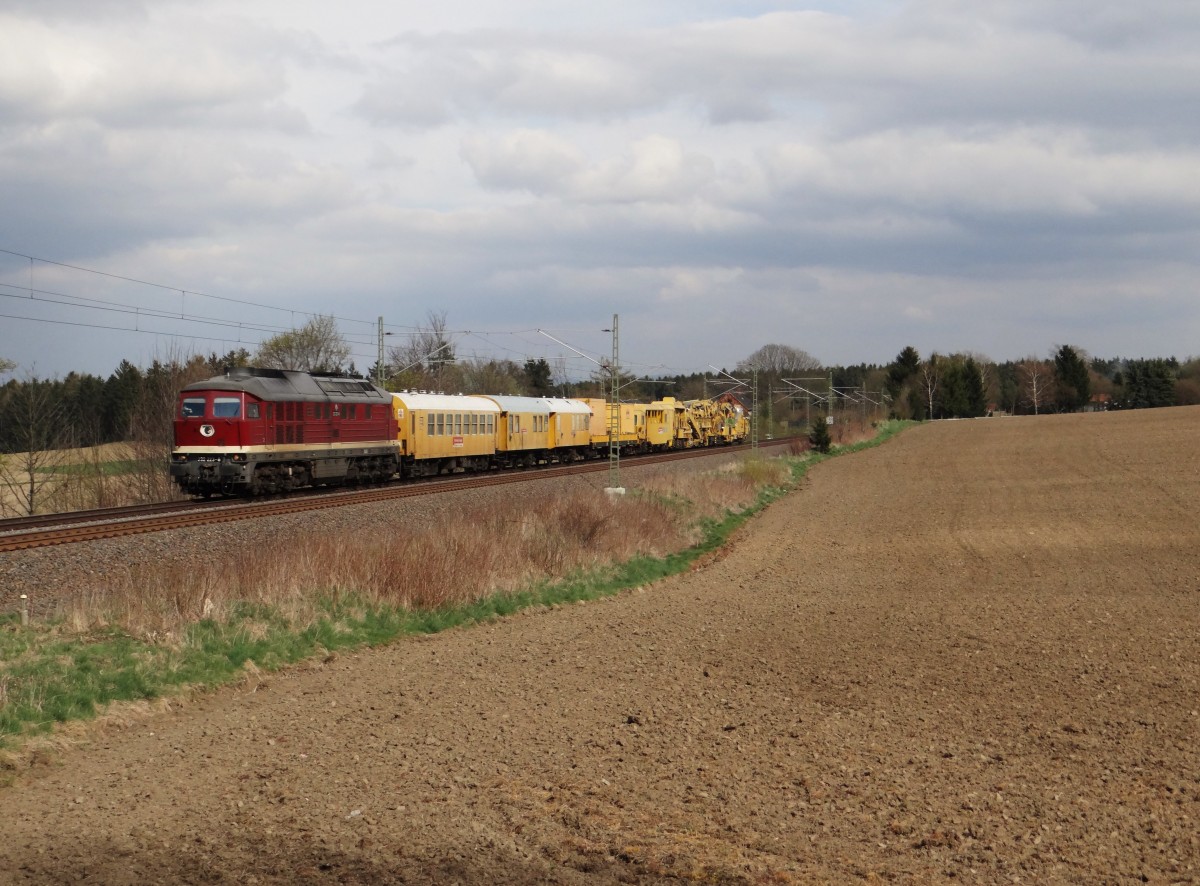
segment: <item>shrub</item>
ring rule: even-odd
[[[829,453],[832,443],[828,426],[824,417],[819,417],[812,422],[809,433],[808,438],[811,445],[815,450],[821,453]]]

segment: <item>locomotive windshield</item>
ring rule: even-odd
[[[213,403],[213,418],[235,418],[239,416],[241,403],[240,398],[228,397],[215,397]]]
[[[203,397],[197,398],[187,398],[183,399],[181,409],[181,418],[200,418],[204,416],[205,406],[205,401]]]

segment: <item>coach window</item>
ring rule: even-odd
[[[231,397],[215,397],[213,403],[213,418],[237,418],[240,414],[240,399]]]
[[[426,431],[428,436],[433,436],[435,432],[435,417],[433,413],[427,413],[427,429]]]
[[[455,435],[461,436],[463,432],[463,417],[461,413],[455,413]]]
[[[441,413],[437,413],[437,435],[440,436],[444,435],[445,414]]]
[[[185,398],[182,403],[181,410],[181,418],[200,418],[204,416],[205,408],[205,401],[203,397],[198,398]]]

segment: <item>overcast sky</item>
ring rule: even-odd
[[[767,342],[802,348],[827,363],[889,362],[906,344],[928,352],[970,351],[1000,360],[1045,354],[1067,342],[1098,356],[1200,355],[1200,4],[1173,0],[940,0],[770,3],[745,0],[579,3],[550,0],[406,2],[287,0],[0,0],[0,275],[0,355],[43,377],[76,370],[108,375],[124,357],[134,362],[247,347],[316,313],[336,315],[362,370],[374,363],[377,316],[396,337],[443,311],[461,355],[566,358],[578,378],[611,349],[611,315],[619,314],[622,364],[651,375],[731,366]]]

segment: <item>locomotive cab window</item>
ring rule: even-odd
[[[246,407],[246,417],[249,419],[260,419],[260,408],[258,403],[248,403]]]
[[[225,397],[215,397],[213,403],[213,418],[237,418],[240,414],[241,403],[239,398]]]
[[[181,418],[200,418],[204,416],[205,410],[205,399],[201,397],[199,398],[186,398],[182,401],[181,410]]]

